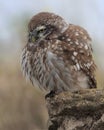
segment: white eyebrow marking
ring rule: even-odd
[[[43,24],[43,26],[39,26],[35,29],[38,30],[45,29],[46,28]]]

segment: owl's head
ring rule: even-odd
[[[30,21],[28,26],[29,34],[29,42],[33,42],[33,43],[39,40],[45,39],[49,39],[56,38],[67,29],[68,25],[64,20],[64,19],[59,16],[52,13],[45,12],[41,12],[43,13],[40,13],[34,16],[33,17]]]

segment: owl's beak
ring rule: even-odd
[[[30,32],[29,35],[29,42],[35,42],[38,38],[37,31],[33,31],[35,32]]]
[[[36,40],[36,39],[33,35],[31,38],[32,42],[35,42]]]

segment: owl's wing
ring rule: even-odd
[[[61,40],[54,41],[54,46],[57,46],[52,49],[53,50],[53,54],[55,54],[57,55],[56,62],[54,59],[54,64],[52,60],[53,65],[55,66],[56,65],[58,69],[62,60],[64,64],[64,69],[65,67],[68,68],[65,66],[70,66],[70,68],[71,68],[73,73],[80,72],[84,73],[88,78],[88,83],[90,88],[94,88],[96,87],[96,83],[95,76],[94,72],[96,68],[96,66],[93,60],[92,54],[91,39],[86,31],[82,28],[78,26],[72,25],[69,26],[69,27],[59,39]],[[73,74],[69,77],[72,78],[72,75],[75,75]],[[57,61],[59,59],[61,60]],[[62,71],[62,66],[61,69]]]
[[[55,92],[65,91],[69,90],[70,91],[75,91],[80,89],[78,88],[80,88],[76,82],[76,80],[74,76],[69,68],[69,65],[66,65],[68,64],[64,62],[66,62],[65,59],[64,60],[61,54],[62,54],[59,49],[59,52],[58,49],[54,51],[53,50],[55,49],[53,49],[47,52],[47,58],[46,62],[47,64],[46,63],[47,72],[44,74],[48,75],[48,76],[45,81],[46,81],[45,85],[47,88],[51,88],[48,90],[55,90]],[[57,40],[56,42],[58,43]],[[58,50],[58,54],[57,52]]]

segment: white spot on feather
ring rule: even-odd
[[[71,60],[75,60],[75,57],[74,56],[70,57],[73,59]]]
[[[77,36],[80,34],[77,32],[74,34]]]
[[[52,44],[52,48],[56,47],[54,46],[56,45]]]
[[[72,40],[68,38],[67,41],[71,41]]]
[[[75,51],[73,53],[74,56],[77,56],[78,53]]]
[[[59,42],[59,40],[56,40],[55,44],[58,44]]]
[[[88,50],[88,46],[86,45],[83,47],[87,50]]]
[[[80,70],[80,66],[77,62],[76,67],[77,65],[77,70]]]
[[[76,41],[75,44],[78,45],[79,45],[78,41]]]

